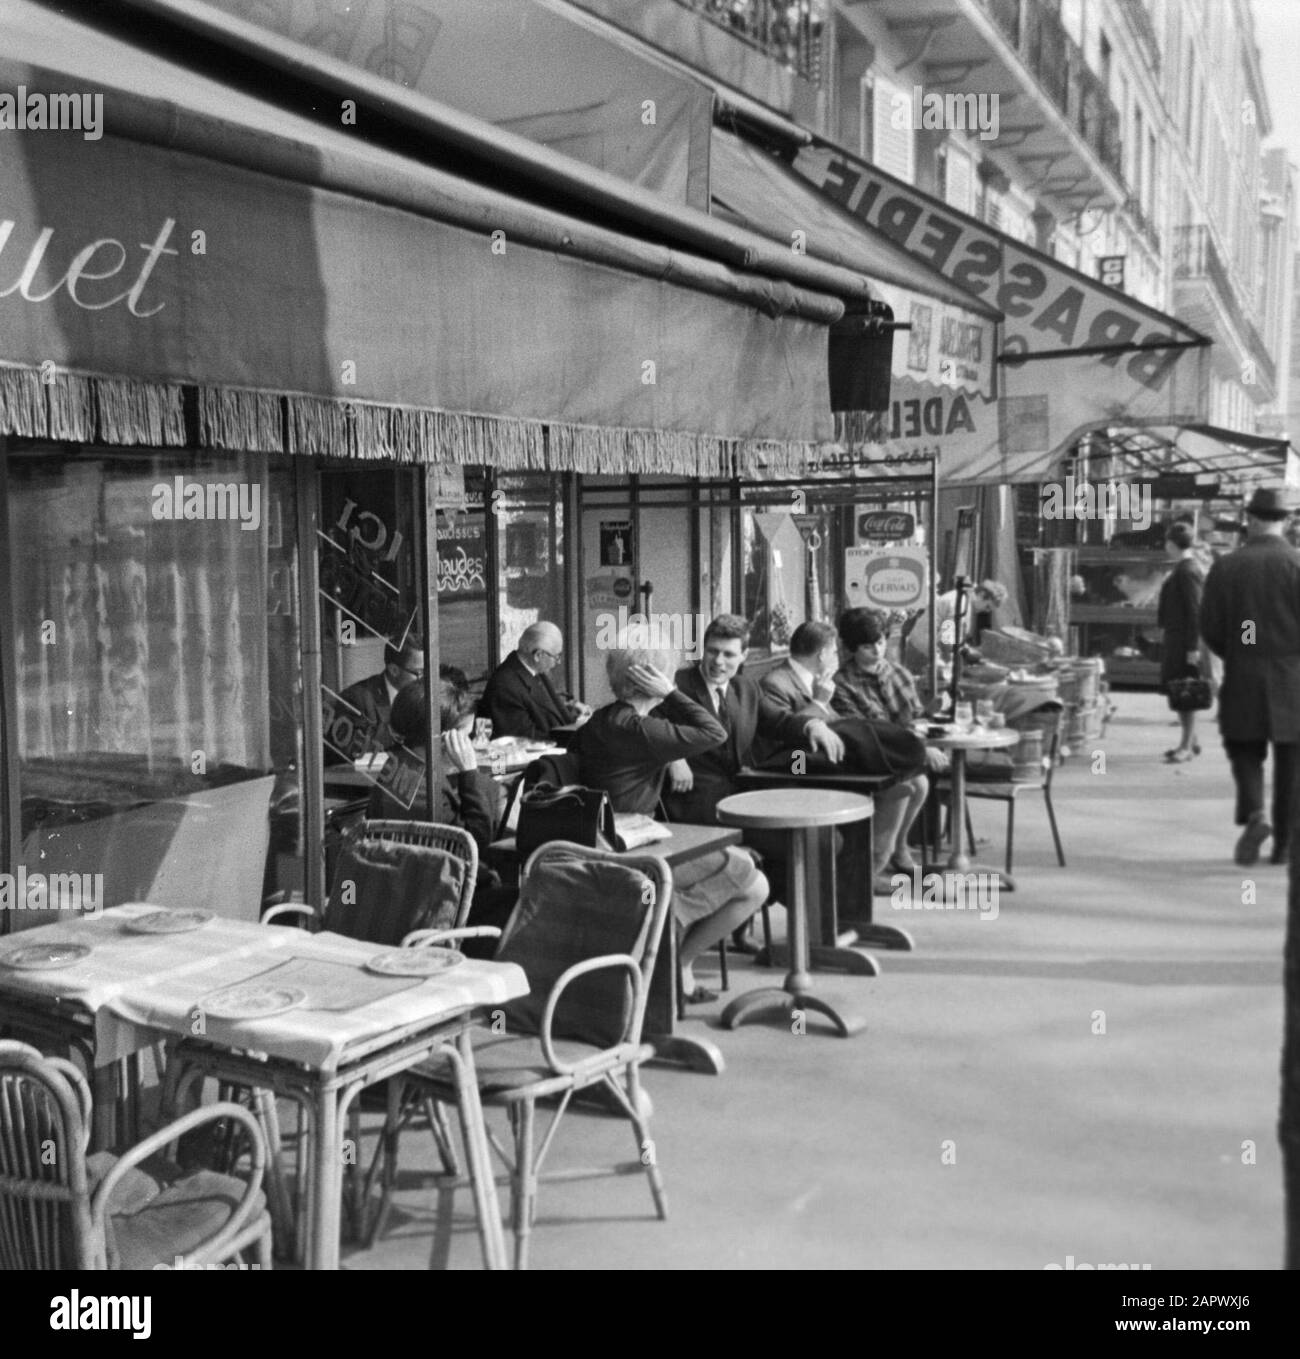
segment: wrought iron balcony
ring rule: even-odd
[[[822,34],[827,6],[826,0],[678,0],[683,4],[814,83],[820,84],[822,76]]]
[[[1038,0],[982,0],[985,9],[1053,104],[1114,177],[1122,180],[1120,118],[1101,79],[1086,64],[1082,51],[1066,31],[1057,15]]]
[[[1276,366],[1256,327],[1240,303],[1237,291],[1215,245],[1208,226],[1203,223],[1175,227],[1173,258],[1175,280],[1189,282],[1208,281],[1239,334],[1247,343],[1269,386],[1276,388]]]
[[[1130,195],[1125,201],[1124,210],[1132,222],[1140,231],[1157,254],[1161,251],[1161,234],[1155,224],[1146,213],[1136,195]]]

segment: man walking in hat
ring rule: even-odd
[[[1274,836],[1271,863],[1285,863],[1300,734],[1300,554],[1285,541],[1284,530],[1290,512],[1279,490],[1258,488],[1246,508],[1248,538],[1240,548],[1215,563],[1206,579],[1200,613],[1200,631],[1208,647],[1225,661],[1219,716],[1221,733],[1236,785],[1236,824],[1244,827],[1235,849],[1235,862],[1244,866],[1256,863],[1264,840]],[[1274,752],[1272,825],[1264,811],[1264,763],[1270,741]]]

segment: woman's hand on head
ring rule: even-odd
[[[637,664],[628,668],[628,677],[641,691],[650,696],[658,698],[666,698],[676,687],[673,680],[655,667],[647,664]]]

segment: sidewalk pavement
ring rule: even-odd
[[[728,1064],[719,1078],[653,1066],[645,1074],[655,1108],[652,1132],[668,1189],[670,1219],[657,1222],[643,1177],[542,1186],[531,1250],[533,1268],[782,1268],[1041,1269],[1050,1264],[1126,1263],[1160,1269],[1280,1268],[1283,1246],[1283,1199],[1277,1127],[1287,869],[1262,863],[1247,871],[1232,864],[1231,779],[1212,721],[1201,721],[1202,757],[1175,767],[1160,758],[1178,736],[1160,696],[1122,693],[1108,734],[1059,769],[1053,792],[1069,868],[1057,867],[1041,795],[1022,796],[1017,814],[1015,893],[1002,893],[996,920],[968,911],[897,911],[878,899],[876,918],[902,924],[916,939],[915,953],[877,952],[883,974],[873,979],[818,972],[815,989],[868,1019],[868,1029],[847,1041],[828,1034],[813,1014],[802,1036],[770,1020],[727,1032],[715,1027],[723,1003],[693,1011],[684,1028],[713,1038]],[[438,1195],[415,1170],[433,1166],[431,1140],[423,1131],[403,1137],[402,1177],[388,1231],[372,1251],[344,1254],[347,1268],[479,1267],[468,1193],[458,1195],[452,1228],[436,1230]],[[632,1129],[614,1118],[571,1112],[552,1153],[555,1167],[634,1158]],[[984,859],[1001,863],[1004,807],[977,802],[973,812]],[[775,974],[735,961],[732,991],[770,983]]]

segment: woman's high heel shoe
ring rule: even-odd
[[[1165,752],[1165,761],[1171,763],[1181,763],[1189,761],[1194,757],[1195,751],[1191,749],[1179,748]]]

